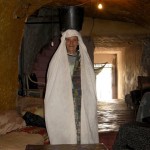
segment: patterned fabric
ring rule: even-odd
[[[135,122],[131,122],[133,123],[128,123],[123,125],[120,129],[113,147],[113,150],[150,150],[150,124],[141,123]]]
[[[76,126],[77,138],[77,144],[80,144],[81,140],[80,139],[80,135],[81,131],[79,130],[81,130],[80,126],[81,118],[80,119],[81,115],[81,84],[80,69],[80,57],[78,52],[78,55],[77,55],[75,63],[74,68],[72,79],[73,85],[73,97],[74,105],[75,121]]]

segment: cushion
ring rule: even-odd
[[[19,129],[26,126],[26,124],[24,120],[19,113],[15,110],[9,110],[5,111],[1,111],[0,114],[0,132],[1,136],[3,134],[5,134],[14,130]]]

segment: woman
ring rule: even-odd
[[[51,61],[48,69],[47,80],[46,92],[45,97],[45,115],[46,125],[51,145],[52,144],[86,144],[99,143],[98,134],[97,111],[97,103],[95,85],[95,74],[93,69],[93,65],[91,61],[87,52],[87,49],[83,42],[80,34],[75,30],[68,30],[63,33],[61,38],[61,42]],[[79,49],[77,52],[77,47]]]

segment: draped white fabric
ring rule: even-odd
[[[78,36],[79,44],[79,49],[81,56],[81,88],[82,92],[81,99],[81,144],[86,144],[99,143],[98,134],[97,110],[96,88],[95,83],[95,75],[92,63],[87,52],[87,49],[82,40],[81,35],[77,31],[73,30],[68,30],[63,33],[60,44],[51,61],[48,69],[47,78],[46,92],[45,97],[45,115],[46,125],[51,144],[77,144],[76,129],[75,123],[74,108],[72,90],[72,83],[70,74],[68,58],[65,43],[65,37]]]

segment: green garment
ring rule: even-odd
[[[74,107],[75,119],[76,128],[77,136],[77,144],[80,144],[81,143],[80,132],[81,134],[80,128],[81,130],[81,123],[80,125],[81,119],[81,78],[80,74],[81,76],[80,71],[80,57],[79,52],[76,57],[76,58],[73,71],[72,77],[73,89],[72,88],[73,94]]]

